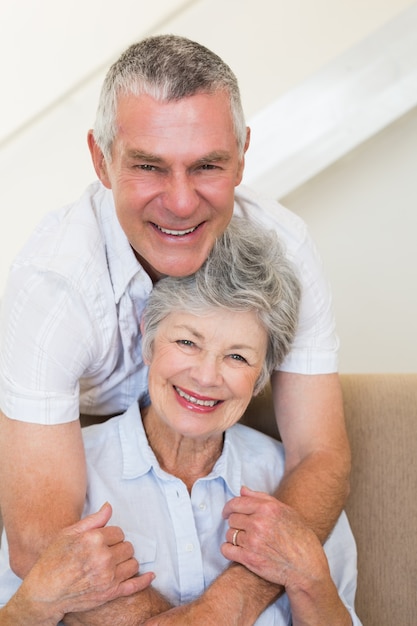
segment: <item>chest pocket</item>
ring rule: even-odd
[[[135,557],[139,562],[140,570],[144,564],[150,564],[155,561],[157,552],[157,544],[156,540],[141,534],[130,532],[126,532],[126,540],[130,541],[133,544]]]

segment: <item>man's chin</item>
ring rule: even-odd
[[[161,257],[153,259],[150,262],[142,257],[137,253],[134,254],[146,272],[154,283],[165,276],[180,277],[190,276],[196,272],[204,263],[209,253],[204,254],[200,248],[198,251],[190,252],[181,255],[168,257],[161,252]]]

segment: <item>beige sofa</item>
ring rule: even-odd
[[[347,427],[352,449],[353,464],[350,495],[346,508],[357,543],[358,553],[358,586],[356,608],[364,626],[417,626],[417,378],[417,374],[346,374],[341,376]],[[278,435],[271,418],[272,408],[270,394],[267,394],[253,402],[245,422],[272,435]]]
[[[346,507],[358,547],[358,575],[357,612],[365,626],[416,626],[417,619],[417,378],[417,374],[375,375],[356,374],[341,376],[344,397],[346,421],[353,453],[352,491]],[[245,422],[260,430],[276,436],[270,396],[268,392],[255,400],[248,412]]]

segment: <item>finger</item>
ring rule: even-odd
[[[99,530],[100,534],[104,543],[108,546],[112,546],[119,543],[124,541],[125,537],[124,533],[120,527],[116,526],[108,526]]]
[[[112,506],[107,502],[102,505],[102,506],[97,512],[89,515],[72,525],[69,529],[71,532],[82,533],[90,530],[102,528],[107,524],[111,517],[112,513]]]
[[[142,591],[151,585],[151,584],[155,578],[155,574],[152,572],[147,572],[147,573],[137,576],[131,578],[121,583],[118,589],[118,597],[133,595],[131,594]]]
[[[110,547],[112,562],[116,565],[128,560],[134,557],[134,548],[132,544],[128,541],[124,541],[116,544]]]
[[[229,529],[240,529],[243,531],[249,531],[251,525],[252,517],[251,513],[248,515],[240,513],[233,513],[228,517]]]
[[[245,557],[245,550],[243,550],[238,546],[233,546],[233,544],[229,542],[226,542],[221,545],[221,552],[224,557],[230,561],[236,562],[245,565],[244,561]]]
[[[252,497],[247,497],[239,496],[232,499],[227,502],[223,509],[223,518],[228,519],[232,513],[237,513],[250,514],[256,511],[256,499]]]
[[[259,497],[266,496],[267,494],[263,492],[255,491],[244,485],[244,486],[241,487],[241,491],[240,492],[241,496],[254,497]]]
[[[118,583],[138,575],[139,569],[139,564],[136,558],[132,557],[118,564],[115,569],[115,578]]]
[[[245,532],[243,529],[231,527],[226,531],[226,541],[236,547],[243,547],[244,537]]]

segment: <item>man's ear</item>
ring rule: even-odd
[[[108,175],[107,166],[103,153],[97,144],[94,137],[93,130],[88,131],[87,139],[88,145],[93,163],[95,171],[99,179],[103,184],[103,185],[109,189],[111,188],[111,183]]]
[[[251,132],[249,127],[247,127],[246,130],[246,139],[243,151],[243,154],[240,161],[238,173],[236,181],[236,186],[239,185],[242,180],[245,164],[245,154],[249,146],[250,142],[250,134]]]
[[[246,139],[244,149],[244,154],[248,150],[250,142],[251,131],[250,127],[246,127]]]

